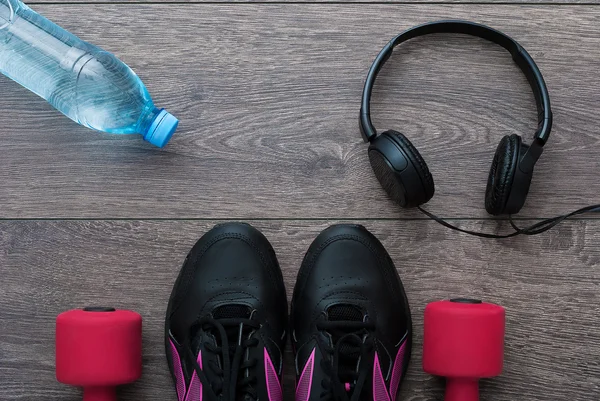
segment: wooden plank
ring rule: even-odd
[[[504,373],[500,378],[483,382],[482,399],[491,401],[541,400],[595,400],[600,398],[600,333],[597,329],[600,273],[600,221],[569,222],[547,235],[503,241],[490,241],[462,236],[441,228],[432,222],[392,222],[370,221],[365,225],[381,239],[393,258],[405,285],[413,312],[415,334],[414,355],[403,393],[403,401],[442,399],[441,382],[421,372],[422,315],[425,303],[454,296],[480,297],[507,307],[506,361]],[[54,382],[54,318],[61,311],[90,304],[103,304],[136,310],[144,316],[144,376],[137,384],[122,389],[123,400],[169,400],[175,397],[163,350],[163,322],[168,296],[185,255],[198,238],[215,223],[207,221],[0,221],[0,400],[80,400],[78,390]],[[304,253],[316,235],[334,221],[261,221],[253,223],[272,241],[283,270],[287,291],[291,296],[296,274]],[[285,399],[293,399],[292,369],[286,369]],[[460,222],[470,228],[478,228],[479,222]],[[287,363],[291,364],[290,350]]]
[[[271,218],[289,217],[352,218],[415,218],[416,213],[402,210],[385,197],[368,164],[366,146],[360,140],[356,122],[364,77],[375,55],[394,34],[413,25],[442,18],[466,18],[491,25],[517,38],[537,61],[549,85],[555,116],[555,130],[535,173],[529,200],[521,216],[544,217],[599,200],[600,138],[597,128],[597,110],[600,103],[600,83],[597,71],[600,8],[575,6],[395,5],[177,5],[70,5],[38,5],[36,9],[88,40],[114,52],[139,73],[159,106],[167,108],[181,119],[181,129],[163,152],[134,137],[124,138],[95,133],[76,125],[16,84],[0,78],[0,174],[2,181],[0,217]],[[535,126],[533,99],[525,80],[504,50],[477,39],[441,36],[416,40],[397,52],[382,73],[374,95],[374,121],[378,127],[403,130],[421,150],[434,175],[438,189],[429,210],[452,217],[488,217],[483,209],[484,190],[492,154],[502,135],[519,133],[528,141]]]

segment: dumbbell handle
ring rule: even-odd
[[[478,379],[466,379],[448,378],[446,382],[445,401],[479,401],[479,396]]]
[[[117,401],[116,392],[116,387],[84,387],[83,401]]]

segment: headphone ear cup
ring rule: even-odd
[[[514,134],[509,136],[504,136],[497,147],[490,170],[486,189],[485,200],[485,207],[488,213],[492,215],[500,215],[508,212],[506,209],[513,184],[514,178],[518,163],[519,153],[521,145],[521,140],[520,136]]]
[[[397,142],[401,144],[402,148],[406,151],[421,181],[423,187],[425,200],[418,204],[423,204],[429,201],[433,197],[435,190],[434,182],[428,166],[418,150],[406,136],[401,133],[394,131],[388,131]]]
[[[417,150],[404,135],[394,131],[386,131],[374,140],[369,147],[369,159],[376,176],[383,187],[391,198],[396,201],[403,207],[413,207],[421,205],[430,200],[434,192],[434,186],[433,179],[425,162]]]

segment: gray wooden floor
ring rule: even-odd
[[[186,252],[204,232],[221,220],[246,220],[263,230],[276,248],[290,295],[302,256],[313,238],[329,224],[348,221],[363,223],[382,240],[396,263],[411,302],[416,332],[413,361],[404,388],[402,400],[442,400],[442,383],[421,372],[422,313],[426,302],[459,295],[480,297],[507,307],[506,364],[502,377],[482,383],[484,400],[600,400],[600,218],[591,216],[566,223],[541,236],[498,241],[476,239],[452,232],[388,201],[371,172],[356,122],[364,77],[376,53],[395,33],[419,23],[442,18],[464,18],[488,24],[515,37],[537,61],[549,86],[555,118],[554,132],[536,171],[529,200],[520,216],[529,222],[600,200],[600,80],[599,75],[600,1],[375,1],[371,4],[344,2],[203,2],[51,0],[29,3],[33,8],[87,40],[117,54],[141,76],[157,103],[182,119],[179,131],[165,150],[157,150],[136,137],[116,137],[88,131],[60,115],[39,98],[0,75],[0,400],[79,400],[81,393],[54,380],[54,318],[62,310],[93,304],[110,304],[139,311],[144,317],[144,377],[122,391],[122,400],[175,400],[162,348],[162,325],[168,295]],[[507,230],[507,222],[491,220],[482,208],[485,181],[495,146],[503,135],[517,133],[529,140],[534,129],[535,109],[526,81],[504,51],[480,40],[455,36],[417,39],[396,52],[382,73],[373,100],[376,126],[403,130],[421,150],[436,178],[436,195],[427,208],[470,229]],[[293,400],[293,377],[285,377],[286,400]]]

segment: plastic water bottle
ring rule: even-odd
[[[79,124],[100,131],[116,134],[142,134],[144,139],[161,148],[168,142],[178,125],[178,120],[165,110],[156,108],[145,86],[130,68],[111,54],[78,38],[37,13],[18,0],[0,0],[0,72],[47,100],[54,107]]]

